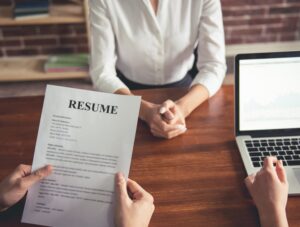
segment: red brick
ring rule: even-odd
[[[283,34],[287,32],[295,32],[295,28],[288,26],[282,25],[280,25],[278,26],[267,27],[266,29],[266,33],[276,33],[280,34],[283,33]]]
[[[50,45],[57,45],[57,39],[55,38],[43,38],[37,37],[35,38],[30,38],[24,39],[24,42],[25,46],[33,46]]]
[[[48,25],[40,26],[39,29],[39,34],[44,35],[67,35],[67,34],[69,35],[74,33],[71,25],[66,25],[62,24],[64,25]]]
[[[295,32],[297,30],[298,20],[300,20],[296,17],[289,17],[291,18],[286,18],[282,19],[282,23],[278,25],[274,26],[268,26],[266,30],[267,33],[276,33],[283,34],[287,32]]]
[[[265,5],[274,4],[283,3],[286,1],[284,0],[252,0],[251,3],[253,5]]]
[[[228,17],[244,16],[251,15],[249,16],[258,15],[265,15],[267,11],[267,9],[266,8],[262,8],[246,9],[240,8],[242,9],[230,8],[223,8],[223,15],[225,18]]]
[[[50,54],[54,54],[75,53],[75,51],[76,51],[74,47],[62,47],[50,48],[46,48],[46,47],[41,49],[41,54],[46,54],[44,55]]]
[[[21,49],[21,44],[22,44],[20,40],[21,39],[2,39],[4,40],[0,40],[0,47],[18,47],[18,45]]]
[[[300,13],[299,16],[289,17],[283,18],[283,24],[284,26],[292,28],[296,30],[298,25],[300,25]]]
[[[235,29],[231,30],[231,36],[236,37],[234,36],[250,35],[255,35],[259,36],[262,35],[263,30],[262,26],[261,28],[252,28],[250,27],[246,29]]]
[[[73,25],[73,29],[76,34],[86,34],[87,30],[86,32],[86,28],[85,25]]]
[[[271,7],[270,10],[270,14],[290,14],[294,13],[296,14],[300,12],[300,4],[299,6],[295,6],[291,5],[290,6],[280,7]]]
[[[289,33],[281,34],[280,39],[280,41],[290,41],[297,40],[297,36],[295,32],[291,32],[293,33]]]
[[[225,42],[227,45],[232,44],[238,44],[243,43],[243,41],[241,37],[233,37],[229,39],[224,40],[226,41]]]
[[[68,37],[60,37],[59,42],[60,40],[60,44],[65,45],[78,45],[87,44],[88,42],[88,40],[86,36],[73,36],[75,37],[70,36]]]
[[[232,6],[241,6],[250,5],[252,1],[253,0],[221,0],[221,3],[223,7]]]
[[[225,28],[227,27],[236,26],[247,26],[249,23],[249,19],[242,18],[238,18],[230,19],[224,18],[224,20],[223,20]]]
[[[255,25],[270,24],[277,24],[283,21],[282,20],[282,19],[278,17],[279,18],[252,18],[249,20],[249,24],[251,25]]]
[[[273,42],[278,41],[278,37],[275,35],[266,35],[264,36],[247,36],[243,37],[243,41],[246,43],[254,43],[269,42]]]
[[[89,53],[89,49],[88,45],[82,45],[84,46],[79,46],[76,48],[76,52],[79,53]]]
[[[17,26],[14,26],[10,27],[2,27],[2,33],[4,37],[12,37],[29,36],[33,36],[38,34],[37,31],[37,27],[35,26],[22,26],[24,27]]]
[[[8,49],[6,50],[7,56],[23,56],[36,55],[40,54],[39,49],[33,48],[29,49]]]
[[[261,17],[250,17],[246,18],[242,17],[238,17],[236,18],[229,18],[231,19],[224,18],[224,23],[225,27],[234,26],[253,25],[261,25],[276,24],[280,23],[284,20],[283,19],[279,17],[275,18]]]
[[[284,3],[285,0],[221,0],[222,5],[223,7],[232,6],[245,6],[250,5],[248,6],[261,5],[268,5],[273,4]]]

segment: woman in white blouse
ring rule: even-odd
[[[95,86],[99,91],[129,95],[133,94],[130,89],[141,88],[189,86],[189,91],[182,97],[176,101],[167,100],[163,103],[159,104],[152,103],[146,100],[142,101],[139,117],[148,123],[153,135],[166,138],[172,138],[186,132],[185,118],[198,106],[217,92],[221,85],[226,71],[224,35],[220,0],[90,0],[90,10],[92,37],[91,60],[91,68],[90,73]],[[198,73],[193,80],[187,73],[192,68],[195,58],[193,52],[198,45],[198,58],[197,63]],[[121,76],[117,75],[116,68],[121,72]]]

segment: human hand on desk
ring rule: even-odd
[[[166,109],[166,104],[160,105],[144,101],[142,101],[141,113],[140,115],[142,119],[149,125],[151,132],[154,136],[159,137],[170,139],[184,133],[186,131],[185,120],[181,116],[180,110],[177,107],[169,105],[171,101],[167,103],[169,108],[170,106],[174,112]]]
[[[281,160],[278,160],[274,157],[267,157],[264,161],[264,165],[261,170],[256,173],[249,176],[245,179],[245,183],[256,205],[259,212],[262,227],[286,227],[288,226],[285,209],[287,204],[288,194],[288,183],[283,165]],[[273,163],[276,163],[276,167],[273,166]]]
[[[51,174],[52,170],[52,166],[48,165],[32,173],[31,172],[31,165],[23,165],[21,164],[8,176],[0,183],[0,211],[4,211],[16,203],[24,197],[30,187],[34,184]]]
[[[128,179],[127,184],[124,177],[120,172],[116,176],[116,193],[117,203],[115,217],[116,227],[147,227],[149,224],[152,215],[154,211],[153,197],[147,192],[138,184],[134,181]],[[129,197],[128,193],[131,195]]]
[[[179,108],[177,108],[177,105],[173,105],[170,100],[167,101],[161,105],[156,104],[143,100],[142,100],[140,112],[139,117],[147,123],[150,128],[151,132],[154,136],[159,137],[170,139],[179,135],[186,131],[185,120],[181,116]],[[115,92],[117,94],[128,95],[132,95],[131,90],[123,88],[125,89],[120,89]],[[171,109],[174,113],[169,113],[171,112],[166,110],[166,107]],[[174,117],[172,121],[170,116]],[[164,107],[165,109],[160,109]]]
[[[177,125],[180,127],[181,127],[186,130],[185,115],[184,117],[183,111],[179,105],[171,100],[167,100],[161,105],[160,109],[160,113],[163,117],[164,120],[168,123],[172,125]]]

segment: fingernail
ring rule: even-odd
[[[124,177],[122,173],[120,172],[117,173],[118,180],[122,180]]]
[[[170,116],[166,116],[167,119],[169,120],[173,120],[174,117]]]
[[[282,168],[283,164],[282,160],[279,160],[279,163]]]
[[[52,165],[47,165],[46,168],[47,171],[52,172],[53,169]]]
[[[161,107],[159,111],[161,113],[159,114],[164,114],[167,110],[165,107]]]
[[[176,128],[183,131],[186,131],[188,129],[183,125],[182,125],[178,124],[180,125],[175,125]]]
[[[115,182],[118,182],[116,183],[120,182],[121,178],[121,175],[119,171],[117,174],[116,172],[115,178]]]

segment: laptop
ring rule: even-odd
[[[260,169],[266,156],[274,156],[283,161],[287,174],[289,185],[289,194],[292,195],[300,194],[300,51],[294,52],[259,53],[249,54],[240,54],[236,56],[235,61],[235,127],[236,141],[245,167],[248,174],[252,174]]]

